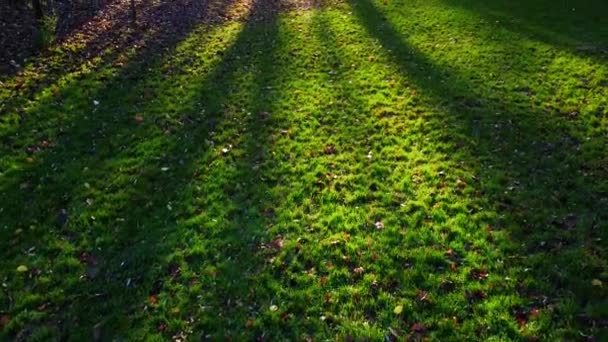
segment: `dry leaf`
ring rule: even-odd
[[[0,315],[0,331],[2,331],[2,329],[10,323],[11,317],[8,315]]]

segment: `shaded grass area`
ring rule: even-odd
[[[163,54],[154,49],[131,54],[124,64],[102,63],[43,91],[31,101],[10,100],[2,112],[0,162],[1,216],[0,305],[3,337],[19,340],[141,338],[320,340],[337,338],[473,340],[570,340],[606,337],[607,299],[606,230],[608,199],[606,135],[608,69],[601,47],[608,43],[599,21],[580,19],[587,14],[540,2],[520,3],[521,8],[546,8],[548,15],[532,18],[503,3],[433,1],[377,2],[355,0],[326,9],[269,15],[263,21],[202,26],[172,40]],[[554,23],[559,18],[584,25],[583,36]],[[252,4],[251,16],[280,4],[267,1]],[[529,23],[525,26],[501,24],[502,20]],[[587,8],[602,9],[603,3],[590,1]]]

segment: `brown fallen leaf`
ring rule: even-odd
[[[517,321],[520,328],[521,328],[527,324],[528,320],[528,315],[523,311],[517,311],[515,314],[516,321]]]
[[[270,243],[270,247],[276,250],[279,250],[283,248],[284,246],[285,239],[280,235],[279,235]]]
[[[176,263],[171,263],[168,267],[167,273],[168,273],[173,280],[179,277],[181,273],[181,267]]]
[[[535,318],[539,316],[541,312],[540,311],[538,308],[532,308],[530,311],[530,317]]]
[[[468,291],[468,289],[465,293],[465,295],[466,299],[470,302],[476,302],[484,299],[487,298],[487,294],[482,290],[478,290]]]
[[[481,280],[486,278],[489,276],[488,272],[484,269],[473,269],[470,273],[470,277],[475,280]]]
[[[448,259],[453,260],[457,259],[457,255],[456,252],[451,249],[448,249],[444,254]]]
[[[418,290],[416,296],[418,300],[422,302],[427,301],[428,301],[428,292],[420,290]]]
[[[1,331],[10,323],[11,319],[12,318],[8,315],[0,315],[0,331]]]
[[[417,333],[422,333],[426,332],[426,327],[421,323],[414,323],[410,326],[410,330]]]
[[[324,147],[324,153],[328,155],[335,154],[337,151],[335,146],[330,144]]]
[[[274,209],[269,207],[262,210],[261,213],[262,215],[268,218],[271,218],[275,216],[275,211]]]
[[[51,89],[53,94],[53,96],[57,97],[58,95],[59,97],[60,91],[60,90],[58,86],[57,85],[53,85]]]
[[[460,189],[464,189],[467,185],[467,183],[462,180],[459,177],[456,182],[456,186]]]

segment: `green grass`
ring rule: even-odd
[[[323,9],[285,13],[261,22],[199,26],[161,52],[145,49],[106,54],[63,74],[56,67],[53,75],[26,74],[5,80],[0,92],[0,251],[0,313],[6,320],[0,338],[30,340],[146,339],[277,340],[347,340],[351,337],[447,340],[578,340],[590,336],[607,339],[608,293],[608,56],[608,29],[601,19],[608,10],[606,2],[589,0],[576,5],[552,1],[408,0],[355,0]],[[18,85],[32,79],[49,81],[40,91],[20,91]]]

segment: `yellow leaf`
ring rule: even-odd
[[[24,273],[28,271],[28,267],[24,265],[21,265],[17,267],[17,272],[22,273]]]
[[[592,285],[595,286],[601,286],[599,287],[603,286],[603,282],[601,280],[597,279],[593,279],[592,281]]]
[[[394,309],[394,311],[393,309],[394,314],[398,315],[402,313],[403,309],[403,306],[401,305],[397,305]]]

